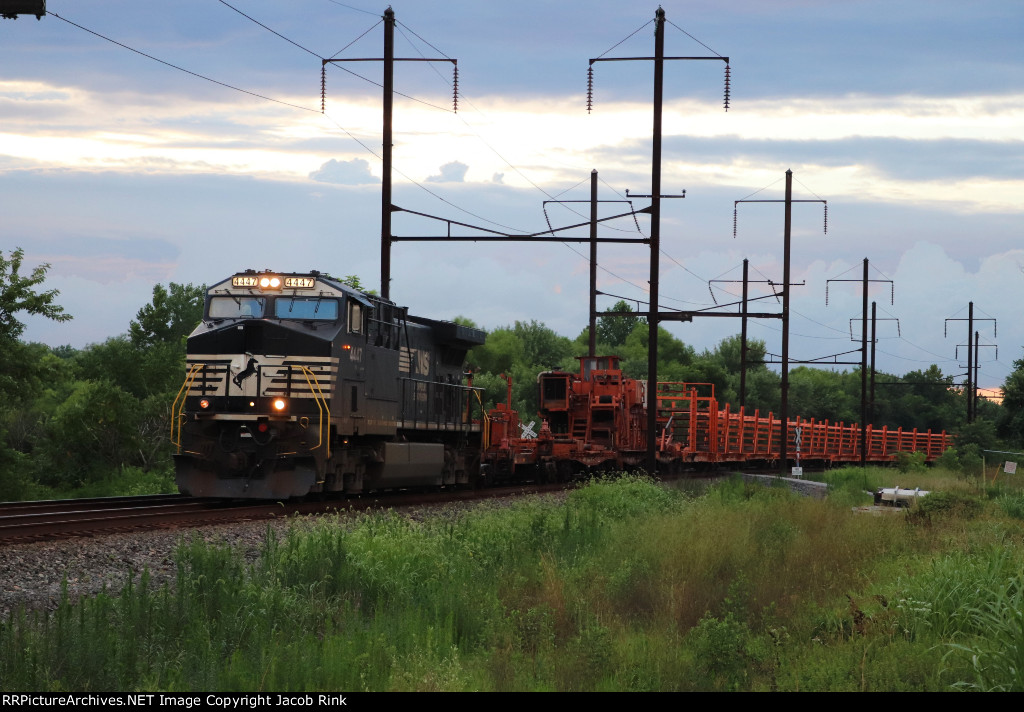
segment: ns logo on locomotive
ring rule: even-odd
[[[407,308],[355,289],[317,270],[299,274],[244,271],[208,288],[202,322],[187,339],[186,379],[173,405],[171,438],[175,445],[176,482],[181,493],[201,497],[288,498],[315,492],[357,492],[393,487],[467,484],[478,467],[481,425],[470,416],[479,399],[471,386],[463,384],[463,363],[467,350],[484,342],[485,332],[458,324],[408,315]]]

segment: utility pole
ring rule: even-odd
[[[750,301],[749,296],[749,261],[746,257],[743,261],[742,274],[742,294],[740,304],[741,332],[740,375],[740,383],[739,404],[741,408],[746,406],[746,375],[748,359],[747,330],[750,314],[748,310]],[[708,283],[712,298],[717,303],[714,293],[711,289],[711,285],[718,282],[727,283],[733,283],[738,280],[711,279]],[[753,280],[757,283],[765,283],[774,286],[774,282],[770,280]],[[776,299],[779,295],[773,291],[773,295]],[[775,317],[781,319],[781,313]],[[694,316],[702,315],[698,312]]]
[[[872,300],[871,307],[871,345],[870,362],[871,366],[870,379],[870,418],[873,424],[875,417],[875,366],[876,346],[877,340],[876,336],[877,316],[877,303]]]
[[[781,358],[782,362],[780,411],[781,427],[780,450],[780,463],[783,474],[788,474],[788,399],[789,377],[789,333],[791,270],[791,238],[792,204],[796,202],[816,202],[825,204],[825,230],[827,234],[827,201],[821,199],[811,200],[792,200],[792,182],[793,174],[791,169],[786,170],[785,200],[781,201],[775,200],[751,200],[745,199],[734,201],[734,237],[738,203],[784,203],[784,226],[782,306],[782,329]]]
[[[384,54],[383,58],[329,59],[322,59],[322,103],[326,93],[326,66],[330,63],[383,61],[383,71],[382,192],[381,213],[381,297],[386,300],[390,299],[392,226],[392,214],[396,209],[392,201],[393,108],[394,88],[394,63],[398,61],[409,62],[451,62],[454,68],[453,95],[453,105],[457,111],[458,81],[457,60],[448,58],[394,58],[394,33],[396,21],[394,12],[390,6],[385,11],[383,16],[384,32]]]
[[[381,297],[390,300],[391,247],[392,227],[391,217],[392,195],[393,120],[394,74],[394,39],[395,17],[392,9],[389,5],[384,14],[384,40],[383,113],[383,136],[381,228]]]
[[[860,343],[861,358],[860,363],[861,388],[860,427],[860,464],[863,469],[867,463],[868,388],[868,350],[867,346],[868,334],[868,299],[870,282],[882,282],[890,284],[892,301],[894,301],[894,290],[893,281],[888,279],[877,279],[873,280],[869,278],[869,260],[864,257],[862,276],[860,282],[862,286],[862,323]],[[826,305],[828,301],[828,285],[833,282],[853,282],[859,280],[847,279],[828,279],[826,283]]]
[[[964,390],[966,398],[966,415],[968,424],[974,422],[976,416],[977,380],[978,375],[977,364],[979,341],[979,335],[974,326],[975,321],[993,321],[993,337],[997,336],[997,324],[995,318],[984,318],[974,319],[974,304],[972,300],[968,306],[968,335],[966,347],[968,356],[966,380]],[[948,335],[948,321],[964,321],[964,318],[946,318],[945,323],[947,337]],[[958,343],[956,353],[958,359]]]
[[[747,355],[748,350],[747,345],[747,329],[748,321],[747,317],[748,307],[748,272],[749,260],[744,257],[743,264],[743,270],[742,277],[743,281],[742,290],[742,303],[741,312],[743,316],[741,320],[741,363],[740,386],[740,405],[741,409],[745,407],[746,391]]]
[[[657,366],[658,350],[657,339],[661,313],[659,303],[660,215],[661,205],[662,120],[664,61],[669,60],[717,60],[726,62],[726,90],[725,107],[727,111],[729,102],[729,58],[720,56],[690,57],[666,57],[664,50],[664,27],[667,16],[660,6],[655,13],[655,53],[653,57],[597,58],[590,59],[588,98],[588,112],[592,105],[592,75],[594,63],[601,61],[628,61],[641,60],[654,62],[652,150],[651,206],[649,211],[651,215],[648,338],[647,447],[645,465],[648,472],[655,473],[657,468],[657,412]]]
[[[588,355],[592,357],[596,356],[596,328],[597,312],[596,301],[598,293],[597,286],[597,248],[599,242],[605,241],[597,237],[598,224],[604,220],[598,218],[598,204],[603,203],[615,203],[626,202],[632,210],[632,202],[628,200],[598,200],[598,172],[595,168],[591,173],[590,188],[590,197],[589,201],[573,200],[551,200],[543,201],[543,207],[546,218],[548,204],[567,204],[587,202],[590,208],[589,235],[588,239],[590,247],[589,270],[590,283],[589,288],[589,316]],[[639,240],[634,238],[629,242],[647,242],[647,239]],[[553,235],[556,230],[550,227],[550,217],[548,219],[550,231]],[[636,221],[638,233],[640,224]],[[627,213],[616,217],[622,217],[631,213]],[[396,242],[402,238],[395,238]],[[634,221],[637,219],[633,213]]]
[[[661,168],[663,80],[664,72],[664,30],[665,12],[660,6],[656,13],[652,150],[651,213],[650,275],[649,281],[650,295],[649,309],[651,316],[648,321],[648,376],[647,441],[646,466],[649,473],[653,474],[657,471],[656,452],[657,380],[658,337],[660,304],[659,297]]]
[[[792,170],[787,168],[786,177],[784,221],[784,251],[782,341],[781,345],[783,365],[781,384],[781,427],[780,460],[783,474],[788,474],[788,411],[789,347],[791,259],[792,178]]]
[[[868,259],[864,257],[863,266],[862,313],[864,321],[861,332],[861,417],[860,438],[861,460],[861,468],[866,467],[867,455],[867,446],[866,435],[868,410],[867,405],[867,368],[868,360],[867,339],[868,325],[867,321],[868,315]]]
[[[590,357],[596,357],[596,307],[597,285],[597,204],[597,187],[598,173],[595,168],[591,174],[590,237],[590,249],[589,320],[588,349]]]
[[[972,408],[972,414],[976,420],[977,414],[978,392],[978,380],[980,376],[980,357],[979,359],[980,337],[979,332],[976,331],[974,335],[974,363],[975,367],[974,380],[974,387],[971,395],[973,403]]]

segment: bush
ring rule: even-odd
[[[983,510],[983,503],[976,497],[956,492],[942,491],[944,492],[932,492],[918,500],[917,508],[919,514],[926,516],[954,516],[969,519],[976,517]]]
[[[73,391],[56,409],[47,427],[47,441],[43,446],[48,466],[42,469],[41,478],[44,484],[53,486],[76,487],[103,479],[120,466],[134,464],[138,451],[138,401],[119,387],[109,382],[80,381],[75,383]]]
[[[965,475],[977,477],[983,475],[983,458],[981,453],[981,449],[977,444],[969,443],[958,447],[958,456],[961,463],[962,470]]]
[[[707,614],[690,633],[689,643],[694,654],[697,670],[701,677],[704,689],[737,691],[745,687],[747,680],[746,672],[750,662],[748,649],[751,636],[750,628],[746,624],[729,613],[720,619]]]
[[[1008,580],[998,581],[992,586],[979,592],[981,600],[966,611],[980,634],[970,643],[953,645],[953,654],[959,654],[970,660],[975,677],[974,681],[960,681],[953,686],[977,691],[1016,692],[1024,691],[1024,574],[1019,572]]]
[[[897,454],[896,464],[897,468],[901,473],[920,472],[926,470],[926,457],[924,453],[914,451],[913,453],[901,452]]]
[[[997,502],[1007,515],[1018,520],[1024,520],[1024,493],[1008,493],[998,497]]]
[[[13,449],[7,447],[3,440],[3,433],[0,433],[0,501],[19,501],[27,498],[27,494],[29,490],[29,480],[27,476],[28,458],[23,454]]]
[[[962,465],[959,456],[955,448],[947,448],[934,462],[934,466],[943,469],[953,472],[962,472]]]

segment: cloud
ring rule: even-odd
[[[134,236],[130,239],[119,239],[76,234],[51,237],[35,237],[26,248],[26,262],[33,264],[46,263],[52,266],[51,275],[67,278],[73,277],[90,282],[108,285],[134,279],[141,279],[153,282],[165,281],[171,278],[180,256],[180,249],[166,239]],[[10,240],[0,241],[0,247],[5,247]]]
[[[373,183],[379,183],[380,179],[372,175],[368,161],[361,158],[355,158],[348,161],[339,161],[335,159],[331,159],[325,163],[317,170],[309,173],[309,178],[321,182],[348,185],[363,185]]]
[[[458,161],[453,161],[440,166],[440,174],[428,176],[425,181],[432,182],[464,182],[469,166]]]

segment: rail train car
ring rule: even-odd
[[[483,331],[453,323],[408,315],[408,309],[358,290],[316,270],[301,274],[246,270],[208,288],[202,321],[187,339],[187,375],[172,409],[172,436],[177,486],[183,494],[201,497],[280,499],[321,492],[355,493],[386,488],[466,484],[478,473],[482,417],[470,414],[477,397],[464,382],[463,363],[467,350],[484,342]]]
[[[489,424],[486,446],[482,457],[488,477],[497,482],[536,477],[543,480],[565,480],[578,473],[587,471],[632,469],[643,464],[646,454],[646,385],[644,381],[623,377],[617,356],[581,357],[579,373],[559,370],[543,372],[538,377],[539,413],[543,423],[536,437],[521,437],[518,416],[509,403],[499,404],[488,413]]]
[[[639,467],[646,458],[647,407],[653,398],[656,409],[658,471],[670,473],[726,465],[777,466],[781,457],[781,421],[772,414],[733,412],[728,403],[721,407],[715,397],[713,384],[662,382],[650,393],[645,382],[623,376],[617,356],[580,357],[579,372],[551,371],[538,375],[540,413],[543,423],[536,437],[522,437],[518,430],[518,417],[509,404],[500,404],[489,413],[490,425],[482,460],[495,479],[513,480],[531,477],[565,479],[578,473]],[[860,425],[796,418],[788,421],[787,459],[824,467],[861,462]],[[894,462],[901,452],[921,452],[929,462],[953,445],[947,433],[866,427],[866,461],[881,464]]]

